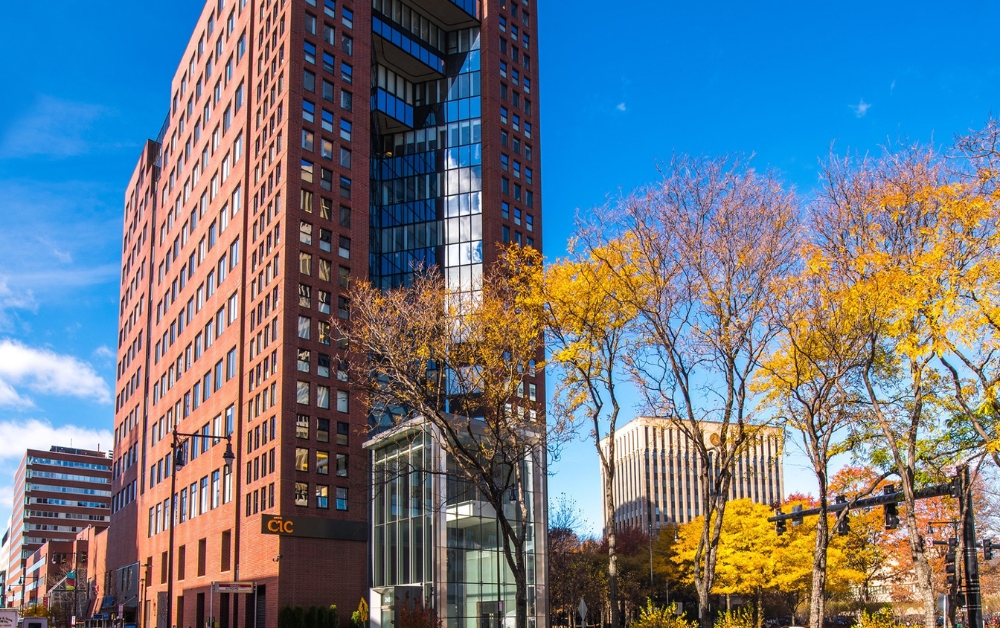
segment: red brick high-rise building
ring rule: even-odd
[[[107,562],[108,574],[138,566],[142,591],[121,591],[125,619],[146,628],[201,627],[212,617],[219,628],[276,626],[278,611],[285,606],[337,605],[342,623],[367,595],[369,581],[367,457],[361,447],[370,419],[340,369],[345,351],[332,332],[330,318],[350,316],[346,293],[350,281],[368,279],[385,288],[401,285],[416,265],[439,265],[454,290],[473,290],[485,264],[496,258],[498,242],[541,246],[536,0],[208,0],[171,84],[169,114],[156,141],[148,141],[130,182],[125,201],[112,515]],[[214,582],[254,582],[254,594],[219,592]],[[198,437],[180,436],[180,467],[173,446],[173,431]],[[223,457],[229,442],[236,457],[230,469]],[[105,595],[115,595],[113,577]]]

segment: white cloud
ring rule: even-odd
[[[13,310],[28,310],[33,311],[38,307],[31,289],[26,289],[16,290],[11,288],[8,283],[8,278],[4,276],[0,276],[0,330],[4,330],[10,328],[12,313]]]
[[[0,460],[20,460],[27,448],[48,450],[53,445],[95,450],[101,447],[105,450],[110,449],[112,444],[112,435],[109,430],[95,429],[74,425],[55,426],[45,419],[29,419],[25,421],[0,421],[0,442],[4,442],[4,447],[0,449]]]
[[[115,357],[115,353],[106,345],[101,345],[93,351],[93,356],[97,358],[107,359]]]
[[[100,105],[69,101],[44,96],[38,98],[33,109],[9,126],[9,130],[0,143],[0,157],[11,158],[22,158],[38,156],[61,158],[85,154],[91,150],[89,142],[84,139],[83,135],[99,117],[108,112]]]
[[[94,399],[101,403],[111,403],[111,394],[107,384],[90,365],[71,356],[58,354],[48,350],[29,347],[12,340],[0,340],[0,405],[33,405],[30,399],[17,391],[20,386],[39,393]]]
[[[622,112],[626,111],[626,103],[624,102],[620,102],[616,107],[617,110]]]
[[[869,108],[872,106],[871,103],[866,103],[862,98],[857,105],[848,105],[855,113],[856,117],[860,118],[865,116]]]

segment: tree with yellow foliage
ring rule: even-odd
[[[615,242],[591,252],[586,252],[551,264],[545,272],[543,292],[546,304],[548,339],[551,352],[550,369],[558,375],[554,379],[559,382],[553,402],[553,414],[569,422],[582,422],[589,430],[590,438],[596,447],[603,474],[604,484],[602,488],[606,517],[604,529],[608,550],[608,587],[612,626],[619,626],[621,622],[617,544],[616,504],[613,489],[617,467],[615,435],[621,409],[618,388],[625,376],[624,363],[628,330],[636,315],[634,305],[623,299],[617,269],[628,268],[629,261]]]
[[[940,345],[939,327],[946,321],[948,282],[942,282],[950,253],[939,235],[953,227],[965,201],[965,190],[952,185],[936,152],[919,146],[888,150],[880,158],[832,159],[824,172],[822,192],[811,208],[811,264],[824,272],[837,299],[836,307],[849,313],[853,320],[864,322],[865,345],[858,389],[864,403],[863,426],[868,429],[868,451],[874,460],[899,477],[905,506],[902,510],[909,534],[909,547],[914,558],[915,586],[921,597],[926,628],[935,627],[935,599],[926,552],[920,540],[913,499],[923,467],[933,452],[926,447],[940,426],[946,398],[941,378],[934,367]]]
[[[816,528],[810,525],[790,526],[785,534],[778,536],[773,525],[767,522],[770,508],[745,498],[729,502],[722,524],[713,594],[739,596],[753,600],[753,622],[758,622],[763,593],[776,592],[783,597],[793,614],[803,600],[809,598],[813,584],[812,575]],[[693,583],[693,566],[703,522],[700,517],[678,528],[678,540],[672,545],[669,560],[676,565],[683,583]],[[845,540],[835,537],[829,548],[829,591],[844,592],[858,580],[858,574],[851,569],[845,559]],[[790,502],[788,506],[802,502]]]
[[[756,388],[766,392],[768,402],[780,416],[794,438],[799,438],[817,481],[819,515],[808,524],[815,527],[813,559],[811,574],[809,628],[822,628],[825,615],[828,553],[832,539],[830,518],[829,467],[832,458],[849,450],[851,441],[848,437],[864,412],[857,386],[867,354],[868,321],[855,310],[842,307],[842,286],[829,281],[824,264],[817,263],[810,246],[801,247],[798,273],[788,278],[782,287],[782,298],[778,304],[779,346],[765,363],[755,384]],[[846,508],[834,520],[834,528],[849,515]],[[881,478],[875,478],[868,488],[870,494]]]

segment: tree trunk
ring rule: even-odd
[[[616,527],[615,504],[613,492],[613,472],[608,475],[605,487],[605,497],[608,513],[606,523],[606,533],[608,541],[608,548],[609,562],[608,567],[609,589],[609,603],[612,628],[618,628],[622,625],[621,620],[621,611],[619,603],[618,576],[616,545]]]
[[[821,509],[817,523],[812,575],[812,586],[810,598],[810,605],[809,628],[822,628],[825,611],[825,586],[827,571],[827,549],[829,534],[829,522],[827,518],[825,497],[821,497]]]
[[[932,571],[918,533],[917,523],[912,504],[913,500],[908,499],[909,503],[906,512],[907,524],[910,531],[909,537],[918,594],[923,602],[924,608],[924,622],[925,628],[936,628],[936,597],[932,582]]]
[[[761,624],[762,591],[762,587],[757,587],[755,594],[753,613],[753,628],[758,628]]]

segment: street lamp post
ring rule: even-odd
[[[192,433],[179,433],[175,427],[172,433],[172,463],[173,467],[171,475],[170,496],[168,550],[168,570],[167,595],[166,626],[160,628],[173,628],[173,613],[174,553],[174,538],[176,499],[176,477],[178,470],[187,462],[180,460],[178,455],[181,445],[188,440],[192,440],[200,438],[214,440],[226,439],[226,448],[222,458],[226,468],[231,468],[235,458],[231,445],[231,435],[224,435]]]
[[[653,569],[653,544],[652,540],[653,530],[653,525],[651,521],[648,525],[649,553],[650,586],[651,596],[655,596],[655,589]]]

